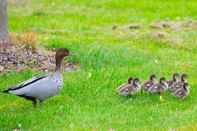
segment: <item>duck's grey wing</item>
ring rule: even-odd
[[[21,89],[34,83],[42,79],[48,77],[46,76],[36,76],[38,77],[34,77],[19,84],[17,86],[11,87],[3,91],[5,93],[9,93],[9,91],[13,91]]]

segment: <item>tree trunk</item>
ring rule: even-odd
[[[0,0],[0,44],[7,44],[8,42],[8,36],[7,21],[7,0]]]

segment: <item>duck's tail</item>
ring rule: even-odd
[[[9,89],[5,89],[7,90],[0,91],[3,93],[9,93]]]

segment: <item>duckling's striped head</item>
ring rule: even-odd
[[[139,78],[135,78],[133,81],[133,85],[139,87],[140,87],[140,82]]]
[[[174,82],[175,80],[177,82],[179,80],[180,76],[178,73],[174,73],[172,77],[174,78],[172,78]]]
[[[184,74],[181,75],[181,81],[183,82],[187,82],[188,75],[184,73]]]
[[[130,77],[128,79],[128,84],[132,84],[133,79],[134,78]]]
[[[161,77],[160,79],[160,83],[166,83],[166,81],[165,77]]]
[[[156,80],[156,75],[154,74],[153,73],[150,77],[151,82],[152,81]]]

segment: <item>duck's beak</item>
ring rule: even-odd
[[[77,53],[73,53],[73,52],[68,55],[70,56],[75,56],[76,54]]]

